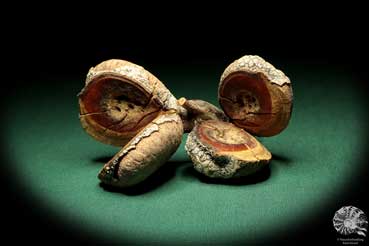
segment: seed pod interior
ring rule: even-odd
[[[218,91],[219,102],[224,111],[231,119],[233,123],[253,134],[260,136],[272,136],[281,132],[288,124],[291,114],[293,97],[291,84],[289,78],[281,71],[277,69],[260,57],[256,56],[244,56],[231,64],[227,67],[222,76]]]
[[[119,146],[123,146],[144,127],[157,117],[161,111],[176,109],[176,100],[164,85],[155,77],[143,68],[135,64],[121,60],[108,60],[91,69],[87,76],[86,82],[85,86],[79,95],[80,118],[82,125],[87,132],[96,139],[102,142]]]
[[[271,158],[271,153],[252,136],[243,130],[237,127],[233,124],[216,120],[208,120],[197,124],[188,136],[185,148],[194,164],[195,169],[209,177],[224,178],[229,178],[248,175],[253,173],[258,170],[269,162]]]

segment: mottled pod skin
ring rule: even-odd
[[[181,107],[180,113],[184,126],[184,131],[187,133],[191,131],[197,122],[214,119],[213,120],[229,121],[228,118],[221,109],[210,103],[202,100],[194,99],[188,100],[183,97],[178,100],[179,109]]]
[[[255,172],[267,164],[271,158],[271,153],[252,136],[243,130],[231,123],[215,120],[208,120],[197,124],[188,136],[185,148],[187,152],[194,164],[194,168],[205,175],[214,178],[224,178],[224,179],[249,175]]]
[[[234,124],[257,136],[272,136],[278,134],[287,127],[291,115],[293,98],[291,83],[288,77],[282,72],[260,57],[248,55],[240,58],[228,66],[222,74],[218,90],[218,94],[219,102],[224,111]]]
[[[79,94],[80,118],[82,126],[89,135],[104,143],[119,146],[123,146],[129,141],[142,129],[160,114],[160,111],[177,110],[177,104],[176,99],[163,84],[153,75],[142,67],[124,60],[113,59],[105,61],[90,69],[86,79],[85,86]]]
[[[181,119],[178,114],[172,112],[169,112],[161,114],[145,127],[103,167],[98,176],[101,181],[106,184],[117,187],[125,187],[132,186],[139,183],[145,179],[158,169],[161,165],[165,163],[176,150],[179,146],[181,142],[183,133],[183,127]]]

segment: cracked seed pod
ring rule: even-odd
[[[171,155],[175,152],[181,143],[183,132],[183,127],[181,119],[178,114],[172,112],[168,112],[159,115],[150,123],[144,128],[107,163],[100,172],[98,176],[101,181],[106,184],[117,187],[125,187],[132,186],[144,180],[154,172],[169,159]]]
[[[219,120],[228,122],[228,118],[221,109],[212,104],[205,101],[196,99],[188,100],[183,97],[178,100],[178,104],[182,110],[181,115],[184,127],[184,131],[187,133],[191,131],[196,123],[201,121],[208,120]]]
[[[259,142],[252,136],[243,130],[231,123],[215,120],[208,120],[197,124],[188,136],[185,148],[187,152],[194,164],[194,168],[207,176],[215,178],[228,178],[244,176],[251,174],[255,172],[267,164],[271,158],[271,153]]]
[[[87,75],[85,86],[79,94],[80,120],[82,125],[86,132],[99,141],[108,144],[119,146],[123,146],[129,141],[141,130],[160,114],[160,111],[177,110],[177,104],[176,99],[163,84],[153,75],[142,67],[124,60],[113,59],[105,61],[90,69]]]
[[[272,136],[281,132],[288,124],[291,115],[293,98],[291,83],[288,77],[282,72],[260,57],[256,56],[246,55],[235,61],[226,68],[221,77],[218,92],[219,103],[234,124],[257,136]]]

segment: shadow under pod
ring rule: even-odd
[[[111,160],[113,157],[114,156],[100,156],[102,157],[97,157],[93,159],[92,158],[92,162],[96,163],[100,163],[104,164]]]
[[[174,177],[176,173],[176,169],[184,162],[180,161],[169,161],[155,172],[146,179],[140,183],[134,186],[130,187],[122,188],[114,187],[107,185],[103,183],[100,183],[100,187],[107,191],[112,192],[121,193],[125,195],[133,196],[140,195],[150,192],[158,188],[166,183]]]
[[[292,160],[290,158],[280,155],[273,153],[272,156],[272,163],[273,161],[274,160],[282,164],[286,165],[290,165],[292,162]]]
[[[271,173],[271,171],[269,165],[268,165],[264,167],[260,170],[255,173],[248,176],[232,178],[231,179],[211,178],[204,175],[195,170],[193,166],[189,165],[183,170],[182,174],[187,177],[196,177],[199,181],[207,184],[228,185],[236,186],[249,185],[260,183],[265,181],[270,177]]]

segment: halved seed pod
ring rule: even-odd
[[[120,187],[125,187],[132,186],[144,180],[154,172],[169,159],[179,146],[181,142],[183,133],[183,127],[181,119],[178,114],[171,112],[162,113],[144,128],[107,163],[100,172],[98,176],[103,183],[113,186]]]
[[[267,164],[272,157],[270,152],[250,134],[231,123],[213,120],[204,121],[196,125],[192,131],[188,136],[185,147],[187,152],[194,164],[195,169],[209,177],[218,178],[229,178],[249,175],[255,172]]]
[[[188,100],[183,97],[178,99],[178,103],[181,113],[181,117],[183,121],[184,127],[184,131],[187,133],[191,131],[196,123],[201,121],[214,119],[214,120],[228,121],[228,118],[221,109],[210,103],[202,100],[194,99]]]
[[[82,125],[86,132],[96,139],[104,143],[119,146],[123,146],[129,141],[142,129],[160,114],[160,111],[177,110],[177,104],[176,99],[163,84],[153,75],[142,67],[124,60],[113,59],[105,61],[90,69],[87,76],[85,86],[79,94],[80,120]]]
[[[281,132],[288,124],[291,115],[293,98],[291,83],[288,77],[282,72],[260,57],[247,55],[235,61],[226,68],[221,77],[218,92],[219,103],[234,124],[257,136],[272,136]]]

